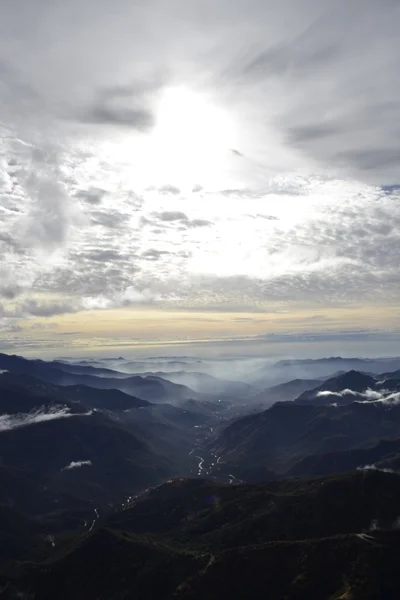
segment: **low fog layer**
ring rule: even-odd
[[[138,359],[126,359],[122,357],[110,358],[61,359],[70,364],[76,364],[110,369],[126,374],[146,375],[155,374],[163,378],[195,388],[199,391],[205,391],[202,386],[211,387],[213,382],[207,376],[232,382],[248,383],[258,389],[263,389],[267,387],[297,379],[309,380],[314,379],[327,379],[338,373],[348,371],[352,369],[377,375],[382,373],[395,371],[400,368],[400,358],[346,358],[338,357],[315,359],[291,359],[275,360],[271,358],[266,359],[261,357],[223,357],[216,359],[191,356],[162,357],[158,356]],[[205,375],[203,383],[200,375]]]

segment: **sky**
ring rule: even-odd
[[[398,32],[400,4],[395,0],[71,0],[0,0],[0,351],[39,356],[92,354],[202,351],[275,355],[386,355],[396,354],[399,329],[400,195],[400,88],[397,81],[400,47]]]

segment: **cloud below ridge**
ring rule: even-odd
[[[0,433],[3,432],[44,422],[55,420],[80,416],[89,416],[92,412],[84,413],[71,413],[69,408],[64,406],[54,406],[49,409],[46,407],[42,407],[29,413],[19,413],[11,415],[6,414],[0,415]]]
[[[345,389],[339,392],[327,391],[321,391],[317,393],[317,397],[326,397],[341,398],[347,396],[354,396],[356,402],[363,403],[380,403],[389,405],[394,405],[400,403],[400,392],[391,392],[387,390],[374,390],[368,389],[363,392],[359,392],[349,389]]]
[[[61,470],[74,470],[72,469],[80,468],[86,466],[92,466],[92,461],[90,460],[81,460],[79,461],[72,461],[65,467]]]

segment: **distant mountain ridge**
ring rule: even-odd
[[[150,377],[158,377],[177,383],[185,385],[199,393],[215,395],[228,395],[232,394],[236,396],[240,396],[245,399],[252,396],[256,393],[257,389],[250,384],[239,381],[231,381],[208,374],[194,371],[177,371],[165,372],[143,373],[143,376]]]
[[[321,463],[320,455],[351,450],[376,445],[382,440],[395,440],[400,437],[400,381],[389,377],[384,381],[356,371],[350,371],[326,381],[313,390],[304,392],[292,402],[277,403],[263,412],[243,417],[226,427],[211,443],[211,449],[219,458],[219,469],[221,473],[230,472],[247,481],[258,481],[288,474],[305,475],[314,473],[306,461],[327,465],[314,472],[318,474],[330,472],[328,457]],[[341,462],[343,470],[356,468],[349,457]],[[296,471],[292,470],[297,462]]]
[[[368,373],[375,375],[385,373],[392,373],[400,369],[400,357],[386,358],[354,358],[332,357],[331,358],[311,359],[298,359],[282,360],[272,365],[265,366],[258,369],[252,374],[252,380],[259,385],[265,383],[270,386],[285,382],[291,379],[316,379],[321,378],[326,379],[333,376],[339,372],[345,372],[353,370]]]
[[[72,373],[69,366],[59,362],[54,363],[36,360],[28,360],[19,356],[0,354],[0,370],[5,370],[15,374],[30,375],[56,385],[65,386],[83,385],[94,388],[105,389],[117,389],[121,391],[138,397],[143,400],[164,401],[171,399],[188,399],[197,395],[194,391],[185,386],[177,384],[158,378],[149,378],[137,376],[121,377],[104,377],[104,369],[101,369],[102,376],[93,375],[92,367],[84,367],[82,373]],[[85,374],[88,368],[92,374]]]
[[[290,401],[295,399],[303,392],[316,389],[321,384],[321,380],[317,379],[296,379],[267,388],[252,398],[253,403],[259,402],[261,404],[270,405],[276,402],[286,401]]]
[[[376,385],[377,380],[371,376],[352,370],[327,380],[317,387],[311,390],[304,391],[295,401],[299,403],[310,402],[316,402],[320,404],[333,402],[344,403],[354,402],[356,398],[352,392],[362,393],[370,389],[374,389]],[[331,392],[333,395],[323,395],[324,392]],[[348,394],[345,390],[349,390]]]

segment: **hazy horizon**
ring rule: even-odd
[[[370,339],[366,335],[364,341],[359,336],[354,341],[345,335],[336,335],[336,340],[325,341],[321,340],[287,341],[266,342],[261,340],[234,340],[230,342],[217,341],[200,343],[193,342],[166,344],[111,345],[99,347],[73,348],[67,344],[63,346],[57,343],[54,348],[26,347],[20,349],[12,348],[0,348],[0,352],[8,354],[16,354],[29,358],[39,358],[45,360],[70,359],[105,359],[122,357],[127,360],[185,358],[218,361],[234,360],[238,361],[255,360],[266,364],[288,359],[315,359],[335,357],[348,358],[379,358],[398,357],[400,353],[398,349],[397,331],[386,338]]]

